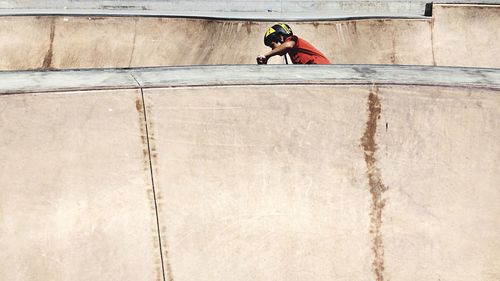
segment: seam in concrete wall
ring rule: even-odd
[[[141,95],[141,99],[136,101],[136,107],[140,114],[141,110],[144,118],[143,123],[139,125],[144,126],[145,136],[143,136],[143,142],[146,141],[147,150],[146,155],[147,153],[148,163],[152,188],[152,192],[156,222],[157,233],[160,256],[161,266],[162,280],[166,281],[165,274],[163,250],[162,243],[160,227],[160,223],[158,211],[157,197],[156,195],[154,175],[152,164],[151,153],[151,148],[147,120],[146,107],[145,105],[143,89],[140,88]]]
[[[156,150],[151,142],[150,131],[148,124],[148,119],[143,87],[132,73],[130,73],[131,76],[137,84],[139,88],[141,95],[141,99],[137,101],[136,107],[139,112],[142,111],[143,115],[143,120],[144,130],[145,136],[142,142],[146,141],[147,151],[147,159],[149,168],[151,181],[155,213],[158,242],[160,254],[161,265],[162,281],[174,281],[171,267],[169,259],[168,250],[167,246],[163,241],[161,234],[162,231],[160,226],[159,211],[159,206],[158,202],[159,196],[157,193],[156,189],[153,165],[153,157],[157,157],[152,152]]]

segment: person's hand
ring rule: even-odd
[[[256,60],[257,62],[257,64],[267,64],[267,58],[264,56],[261,55],[257,56]]]

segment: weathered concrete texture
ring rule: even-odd
[[[293,65],[219,65],[215,66],[195,66],[119,69],[97,69],[62,71],[30,71],[0,72],[0,95],[34,93],[114,89],[189,87],[253,85],[368,85],[372,84],[385,85],[410,85],[479,88],[500,89],[500,69],[486,68],[470,68],[419,66],[367,65],[309,65],[305,66]]]
[[[247,86],[181,89],[145,89],[156,185],[159,195],[165,267],[174,280],[202,279],[207,280],[416,280],[465,280],[478,279],[492,281],[499,279],[500,245],[497,238],[500,232],[500,208],[497,203],[500,198],[500,145],[500,100],[499,91],[459,88],[391,86],[280,86],[272,87]]]
[[[66,18],[64,17],[53,17],[56,33],[54,37],[54,46],[51,51],[52,53],[52,62],[46,67],[61,68],[109,67],[125,67],[130,66],[130,59],[128,59],[132,54],[135,47],[135,20],[115,18],[85,17]]]
[[[376,141],[379,148],[375,156],[385,184],[389,189],[383,194],[386,201],[383,216],[382,236],[384,240],[387,280],[498,280],[500,276],[500,243],[499,239],[500,195],[500,99],[499,91],[480,91],[469,89],[404,87],[400,88],[380,87],[379,92],[382,109]]]
[[[434,16],[433,41],[435,53],[436,65],[474,66],[481,65],[479,66],[500,68],[500,58],[498,55],[500,52],[500,14],[500,5],[475,5],[471,6],[461,5],[435,5],[433,10]],[[491,55],[485,55],[486,52]]]
[[[269,51],[263,44],[263,33],[273,23],[259,20],[190,19],[186,18],[89,16],[43,16],[39,17],[21,16],[0,16],[0,29],[3,34],[0,46],[0,70],[86,68],[224,64],[255,64],[255,56]],[[368,19],[309,22],[290,22],[296,34],[311,42],[336,64],[380,64],[500,67],[498,58],[500,35],[497,27],[500,11],[500,6],[462,5],[434,5],[436,12],[432,19]],[[274,57],[270,63],[284,63],[280,57]]]
[[[60,88],[40,87],[46,93],[0,94],[0,268],[4,280],[187,280],[458,280],[497,281],[500,277],[500,205],[500,70],[447,68],[417,67],[373,66],[224,66],[175,68],[146,70],[120,71],[96,80],[97,70],[68,72],[82,75],[80,87],[95,81],[109,87],[114,78],[119,88],[129,85],[131,74],[142,89],[97,90],[64,92],[75,85],[62,84]],[[32,76],[37,83],[49,82],[51,77],[65,78],[60,71]],[[29,79],[28,73],[0,73],[0,85],[19,74]],[[224,82],[220,68],[225,68],[232,78]],[[294,80],[279,80],[285,69]],[[190,78],[213,86],[185,82]],[[265,78],[266,85],[258,85],[259,75]],[[20,80],[15,80],[21,90],[26,87]],[[320,73],[315,81],[311,74]]]
[[[429,20],[421,19],[369,19],[364,20],[357,20],[314,23],[316,22],[298,22],[293,24],[294,31],[311,42],[336,64],[395,64],[418,65],[433,65],[431,33],[431,25]]]
[[[117,91],[102,91],[0,96],[0,211],[0,273],[3,280],[162,280],[161,260],[158,248],[159,243],[149,166],[147,159],[147,146],[143,143],[145,138],[143,113],[135,107],[140,95],[140,90],[121,90]]]
[[[158,66],[165,65],[195,65],[218,64],[255,64],[255,56],[264,50],[263,37],[259,31],[265,29],[267,25],[261,22],[192,19],[156,18],[137,18],[137,34],[135,48],[130,64],[132,66],[154,65]],[[281,62],[280,58],[276,58],[277,62]]]
[[[145,90],[149,107],[148,122],[157,157],[154,162],[156,185],[162,197],[160,215],[164,245],[168,245],[168,257],[174,280],[345,280],[349,279],[362,280],[370,277],[371,250],[370,223],[370,194],[365,187],[366,177],[362,152],[359,148],[359,133],[364,130],[366,115],[351,112],[365,112],[364,90],[344,88],[338,91],[329,87],[248,87],[163,90]]]
[[[2,17],[0,20],[0,48],[1,52],[0,59],[0,70],[17,70],[42,68],[43,64],[48,52],[51,48],[52,44],[50,39],[51,29],[53,19],[49,17]]]

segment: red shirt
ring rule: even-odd
[[[331,62],[326,58],[327,57],[307,41],[296,36],[292,35],[285,40],[285,42],[292,40],[296,43],[294,47],[287,53],[290,55],[291,59],[294,64],[331,64]]]

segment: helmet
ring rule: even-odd
[[[279,35],[283,35],[286,38],[293,35],[293,33],[291,29],[287,24],[283,23],[277,23],[268,29],[265,34],[264,39],[264,43],[266,46],[270,46],[272,42],[276,40]]]

